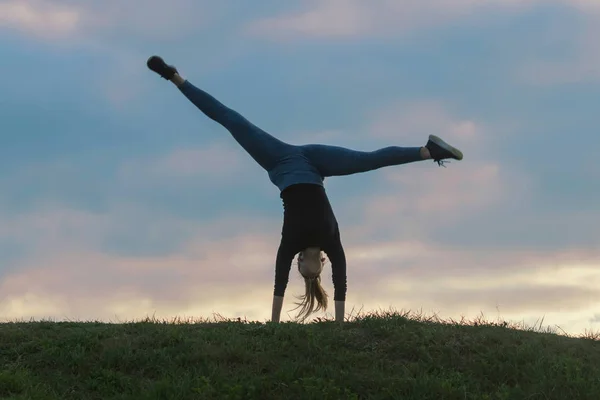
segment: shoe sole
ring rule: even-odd
[[[442,148],[448,151],[458,160],[462,160],[463,158],[463,154],[461,151],[454,147],[450,145],[436,135],[429,135],[429,140],[436,144]]]
[[[175,69],[175,73],[177,73],[177,70],[173,67],[167,64],[162,57],[158,56],[151,56],[146,63],[148,68],[152,71],[156,73],[164,79],[168,80],[171,79],[167,77],[163,74],[171,68]]]
[[[166,64],[162,58],[158,56],[151,56],[147,61],[146,63],[149,69],[154,70],[152,71],[156,72],[153,67],[162,67],[166,65]]]

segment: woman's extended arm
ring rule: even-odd
[[[280,319],[283,303],[284,296],[279,296],[275,295],[273,296],[272,311],[272,315],[271,320],[276,323],[280,322]]]

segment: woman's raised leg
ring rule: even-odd
[[[201,111],[208,117],[226,128],[234,138],[259,165],[268,171],[274,167],[278,160],[294,151],[295,147],[276,138],[254,125],[239,113],[223,104],[211,95],[195,86],[180,76],[175,67],[167,65],[160,57],[154,56],[147,61],[148,67],[162,77],[173,82],[186,97]]]
[[[452,158],[458,160],[463,158],[462,152],[448,144],[435,135],[430,135],[427,144],[421,147],[405,147],[391,146],[372,151],[359,151],[337,146],[318,144],[305,145],[300,147],[305,155],[324,177],[333,176],[341,176],[365,172],[385,167],[432,159],[441,165],[445,159]]]

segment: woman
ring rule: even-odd
[[[325,253],[331,262],[336,321],[343,322],[347,287],[346,278],[346,260],[337,221],[325,191],[323,183],[325,177],[349,175],[391,166],[431,159],[442,165],[444,159],[462,160],[463,153],[432,134],[424,147],[388,147],[370,152],[356,151],[341,147],[318,144],[291,145],[276,138],[254,125],[237,112],[227,107],[210,95],[181,77],[175,67],[167,64],[159,56],[151,56],[147,62],[148,68],[172,83],[204,114],[227,129],[233,137],[267,173],[272,183],[278,187],[284,208],[284,214],[281,239],[276,258],[274,294],[272,306],[272,322],[279,322],[286,288],[293,259],[298,254],[297,267],[305,282],[305,293],[298,305],[301,309],[298,316],[302,321],[313,312],[327,309],[327,295],[322,286],[320,277],[325,261]]]

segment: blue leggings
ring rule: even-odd
[[[374,170],[382,167],[403,164],[422,160],[420,152],[421,147],[402,147],[392,146],[369,152],[352,150],[343,147],[319,144],[294,145],[283,142],[253,124],[237,112],[229,108],[204,91],[185,81],[178,89],[200,110],[207,116],[227,129],[233,137],[258,164],[269,173],[272,182],[282,190],[294,183],[322,183],[324,177],[349,175]]]

